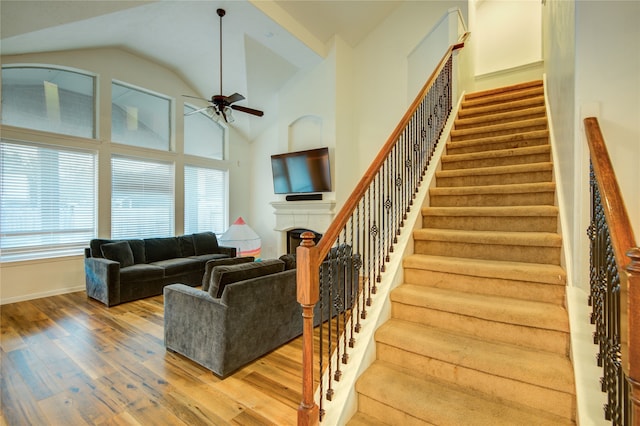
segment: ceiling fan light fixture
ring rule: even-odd
[[[222,73],[223,69],[222,64],[222,19],[226,13],[224,9],[217,9],[217,14],[220,18],[219,31],[220,32],[219,39],[220,70],[219,74],[220,80],[220,94],[214,95],[209,99],[187,95],[182,96],[203,100],[209,102],[212,106],[199,109],[195,112],[203,112],[212,119],[218,121],[222,119],[227,123],[231,123],[235,121],[233,111],[234,109],[245,113],[260,117],[264,115],[263,111],[237,105],[231,105],[246,98],[242,95],[236,92],[229,96],[222,95]]]
[[[226,106],[224,108],[224,115],[226,122],[231,123],[235,122],[235,118],[232,112],[233,111],[230,107]]]

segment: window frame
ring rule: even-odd
[[[184,196],[183,205],[183,211],[184,217],[183,228],[185,233],[192,233],[210,231],[219,235],[225,232],[229,225],[229,180],[230,174],[228,169],[214,166],[190,163],[184,163],[184,175],[183,192]],[[213,229],[206,229],[193,230],[187,228],[188,218],[190,212],[188,209],[188,201],[189,197],[187,192],[187,169],[200,169],[213,171],[222,173],[223,185],[221,197],[223,201],[221,224],[221,229],[217,230]]]
[[[176,111],[174,98],[168,95],[117,79],[112,79],[110,84],[111,96],[109,103],[110,107],[110,143],[137,149],[149,149],[157,152],[170,153],[176,153],[175,121]],[[133,144],[115,140],[113,128],[114,123],[113,94],[113,88],[114,84],[135,91],[148,95],[159,98],[168,102],[168,131],[167,149]]]
[[[156,158],[143,157],[122,153],[113,153],[110,157],[109,163],[111,172],[110,190],[110,239],[116,239],[120,238],[133,239],[164,237],[174,236],[176,229],[176,216],[175,212],[176,206],[176,162],[171,160],[167,160]],[[144,163],[154,163],[158,165],[165,165],[170,167],[171,173],[167,178],[171,183],[171,203],[169,207],[171,221],[169,222],[169,233],[147,234],[135,234],[127,233],[121,236],[114,235],[114,217],[118,216],[114,214],[114,194],[116,185],[114,185],[114,160],[119,159]]]
[[[78,74],[92,78],[93,82],[92,98],[93,102],[92,124],[93,128],[90,137],[67,133],[61,133],[50,130],[44,130],[31,127],[24,127],[11,124],[4,124],[0,122],[1,126],[13,127],[13,128],[39,132],[66,137],[77,138],[88,140],[98,140],[100,137],[100,106],[99,97],[100,77],[97,73],[82,69],[73,67],[55,64],[35,63],[27,63],[19,62],[15,63],[2,64],[0,71],[6,69],[24,68],[52,70],[57,71],[61,71]]]
[[[92,174],[93,182],[91,191],[92,199],[91,231],[85,230],[85,232],[90,232],[91,236],[86,240],[71,242],[52,244],[43,244],[31,246],[23,246],[16,248],[0,249],[0,261],[4,262],[24,260],[29,260],[81,255],[88,244],[90,239],[96,237],[99,225],[98,204],[98,171],[99,153],[96,149],[85,148],[32,141],[19,140],[14,138],[7,137],[0,140],[4,144],[10,144],[63,153],[77,154],[91,156],[93,164],[92,168]],[[69,234],[77,233],[70,228],[64,233]],[[59,212],[56,216],[58,221],[62,219]],[[43,190],[41,187],[43,185],[40,181],[39,186],[39,192]],[[62,210],[60,204],[56,204],[58,210]]]

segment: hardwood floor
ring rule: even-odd
[[[296,411],[301,399],[301,337],[246,366],[222,381],[208,370],[182,356],[165,350],[163,339],[163,296],[158,296],[109,308],[86,297],[84,292],[67,294],[0,306],[1,425],[273,425],[292,425],[296,423]]]

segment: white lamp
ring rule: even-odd
[[[239,257],[253,256],[257,262],[260,260],[261,250],[261,239],[250,226],[245,223],[242,217],[238,217],[236,220],[219,239],[221,245],[225,246],[236,247],[237,255]]]

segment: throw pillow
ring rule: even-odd
[[[244,263],[254,262],[254,257],[250,256],[245,257],[239,257],[229,258],[215,259],[207,261],[205,265],[205,270],[202,283],[202,291],[208,291],[211,279],[212,270],[217,266],[224,266],[233,265],[237,264]]]
[[[115,261],[119,262],[121,268],[133,265],[134,261],[133,253],[130,246],[128,242],[124,241],[120,242],[104,244],[100,247],[104,258]]]
[[[260,262],[246,263],[227,266],[217,266],[213,268],[209,290],[209,294],[215,298],[220,298],[226,285],[233,283],[251,279],[284,271],[284,262],[277,259],[271,259]]]
[[[200,255],[218,253],[219,247],[216,235],[212,232],[205,232],[193,234],[193,240],[195,251],[195,255]]]

